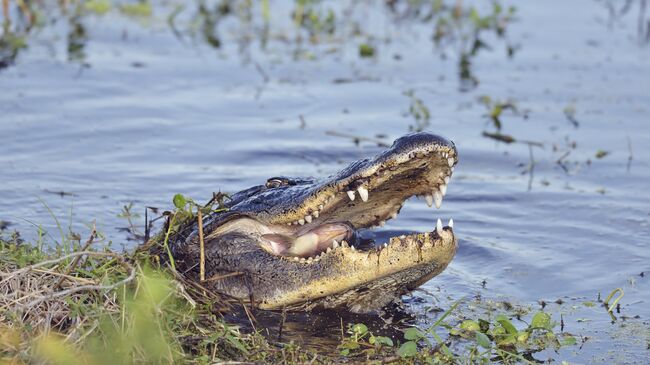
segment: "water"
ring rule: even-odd
[[[456,258],[445,272],[423,287],[436,297],[418,291],[407,306],[421,324],[428,322],[422,308],[476,295],[539,308],[539,300],[548,301],[551,313],[563,313],[568,331],[592,337],[582,347],[542,353],[538,357],[584,362],[644,363],[648,355],[650,306],[650,247],[650,184],[650,126],[650,67],[648,47],[637,33],[638,3],[623,17],[612,19],[603,1],[516,2],[518,20],[507,27],[506,41],[484,35],[492,50],[481,50],[472,60],[472,72],[479,82],[474,89],[458,82],[457,39],[440,51],[431,43],[432,24],[392,20],[383,4],[371,2],[354,7],[351,16],[368,20],[365,31],[376,36],[377,58],[360,58],[356,47],[369,39],[363,35],[344,41],[335,39],[320,46],[271,39],[264,50],[256,37],[258,27],[225,20],[219,27],[223,48],[213,49],[197,35],[176,37],[164,21],[170,6],[157,8],[152,21],[129,20],[114,11],[102,17],[90,15],[82,19],[87,35],[83,61],[69,61],[65,43],[70,26],[61,20],[30,36],[29,48],[20,52],[14,64],[0,71],[0,172],[0,219],[33,240],[39,224],[47,231],[49,242],[61,237],[47,206],[63,225],[84,236],[93,220],[117,248],[132,248],[136,243],[121,229],[129,224],[119,216],[123,206],[133,203],[133,212],[142,214],[146,205],[170,209],[172,195],[181,192],[202,202],[218,190],[232,192],[263,182],[270,176],[329,175],[353,160],[378,153],[382,147],[332,135],[331,131],[391,142],[418,124],[408,110],[413,100],[403,93],[410,90],[430,111],[430,121],[423,129],[454,140],[461,158],[442,208],[436,212],[417,199],[407,203],[398,219],[388,223],[383,234],[432,228],[436,219],[453,217],[460,244]],[[488,110],[478,99],[484,95],[503,102],[513,100],[518,112],[503,111],[502,133],[544,145],[533,148],[524,143],[505,144],[482,136],[482,131],[495,132]],[[635,317],[612,324],[604,308],[583,305],[619,287],[625,290],[620,316]],[[294,3],[286,2],[273,9],[272,24],[279,33],[296,36],[290,22],[282,21]],[[505,56],[508,44],[516,49],[512,58]],[[294,327],[295,338],[310,336]],[[566,117],[573,112],[577,127]],[[530,175],[531,149],[535,167]],[[188,21],[185,11],[177,22]]]

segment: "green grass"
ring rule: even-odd
[[[93,228],[87,243],[70,244],[68,237],[77,235],[61,231],[66,250],[51,243],[48,250],[23,242],[18,234],[0,234],[0,363],[103,364],[164,364],[177,363],[210,364],[229,361],[293,364],[298,363],[368,362],[415,363],[488,363],[495,358],[504,363],[531,363],[526,356],[541,350],[575,345],[576,341],[572,335],[556,331],[557,324],[549,314],[510,306],[504,308],[477,303],[475,299],[454,302],[444,313],[430,316],[436,321],[430,325],[400,329],[403,335],[392,338],[372,333],[364,323],[349,323],[336,348],[305,349],[293,343],[277,343],[263,336],[263,328],[257,328],[259,332],[245,333],[236,325],[225,321],[222,315],[235,309],[236,305],[215,293],[209,293],[197,284],[186,281],[168,265],[163,265],[146,250],[137,250],[133,253],[119,254],[92,242],[100,236]],[[184,221],[194,218],[193,209],[213,210],[212,204],[204,207],[187,198],[177,195],[173,201],[177,209],[170,213],[168,228],[157,236],[154,244],[159,244]],[[464,312],[463,308],[478,308],[484,310]]]

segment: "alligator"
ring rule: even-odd
[[[428,205],[439,208],[458,159],[455,144],[441,137],[422,132],[406,135],[396,140],[390,148],[375,157],[354,162],[335,175],[321,180],[306,178],[272,177],[263,184],[235,193],[225,200],[221,209],[203,216],[201,228],[195,219],[169,238],[169,248],[177,271],[189,280],[200,281],[200,242],[203,241],[204,267],[202,286],[209,290],[242,300],[260,309],[298,311],[344,307],[353,312],[367,312],[380,309],[423,284],[444,270],[455,255],[457,242],[452,219],[445,227],[439,218],[432,231],[400,235],[381,243],[361,238],[360,231],[383,226],[387,220],[396,218],[406,200],[413,196],[424,198]]]

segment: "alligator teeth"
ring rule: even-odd
[[[401,240],[403,240],[407,237],[404,235],[400,235],[399,238]]]
[[[339,243],[335,240],[332,241],[332,246],[333,248],[337,248],[339,247]]]
[[[304,225],[305,224],[305,220],[304,219],[300,219],[299,221],[298,219],[298,223],[301,225]]]
[[[450,180],[450,176],[445,176],[444,179],[444,183],[447,184],[448,184]]]
[[[306,215],[308,216],[305,216],[304,220],[308,223],[311,223],[312,221],[312,216],[310,215]]]
[[[442,154],[444,158],[447,158],[448,157],[448,153],[446,152],[445,152]]]
[[[445,184],[441,184],[439,187],[440,191],[443,197],[444,195],[445,197],[447,190],[447,185]]]
[[[449,157],[447,160],[449,167],[452,167],[453,166],[455,161],[453,157]]]
[[[306,261],[306,259],[304,258],[300,258],[300,262],[303,263],[307,262]]]
[[[343,240],[342,242],[341,240],[341,247],[348,247],[348,243],[347,242]]]
[[[426,204],[429,206],[427,207],[432,207],[434,198],[432,194],[426,194],[425,196]]]
[[[433,195],[435,206],[438,210],[441,207],[443,196],[440,191],[435,191],[434,190]]]
[[[298,261],[301,260],[297,257],[294,257],[293,260],[294,261]]]
[[[398,214],[397,212],[398,211],[394,212],[391,214],[391,218],[393,219],[397,218]]]
[[[318,218],[320,213],[318,212],[320,211],[314,211],[312,214],[314,218]]]
[[[365,187],[361,186],[357,188],[357,190],[363,202],[367,202],[369,194],[368,190]],[[352,200],[354,200],[353,197]],[[349,192],[348,193],[349,195]]]
[[[313,262],[313,258],[311,257],[310,257],[306,260],[308,261],[306,262],[311,264]]]
[[[330,248],[329,246],[326,250],[326,253],[330,253],[332,250],[331,246]]]
[[[450,169],[452,173],[454,172],[454,168],[453,165]]]
[[[452,228],[453,228],[453,222],[454,224],[453,219],[454,218],[450,218],[448,224],[449,227]]]
[[[384,243],[383,246],[384,248],[388,247],[388,243]]]
[[[351,191],[347,191],[347,195],[348,195],[350,200],[353,201],[355,200],[355,192],[350,190]]]
[[[350,247],[352,251],[355,251],[356,250],[354,246],[352,244]]]
[[[318,210],[323,210],[324,206],[325,205],[321,204],[318,206]]]
[[[441,220],[438,218],[436,225],[436,232],[440,235],[442,234],[442,230],[443,228]]]
[[[384,227],[386,222],[384,221],[380,221],[379,224],[380,227]]]

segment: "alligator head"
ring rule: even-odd
[[[453,143],[443,138],[428,133],[417,133],[398,138],[389,149],[373,158],[356,161],[334,176],[322,180],[280,177],[271,178],[266,183],[235,193],[225,204],[227,211],[209,214],[203,221],[205,264],[205,281],[201,284],[209,289],[238,298],[252,301],[255,306],[266,309],[308,310],[318,308],[346,307],[353,312],[366,312],[380,308],[440,273],[449,263],[455,254],[457,241],[452,228],[453,222],[444,227],[439,220],[431,232],[409,234],[391,238],[386,242],[376,243],[361,239],[357,231],[377,227],[397,216],[405,200],[413,196],[424,197],[428,204],[439,208],[457,160],[457,153]],[[170,240],[177,270],[193,280],[199,280],[199,231],[196,223],[190,223]]]

